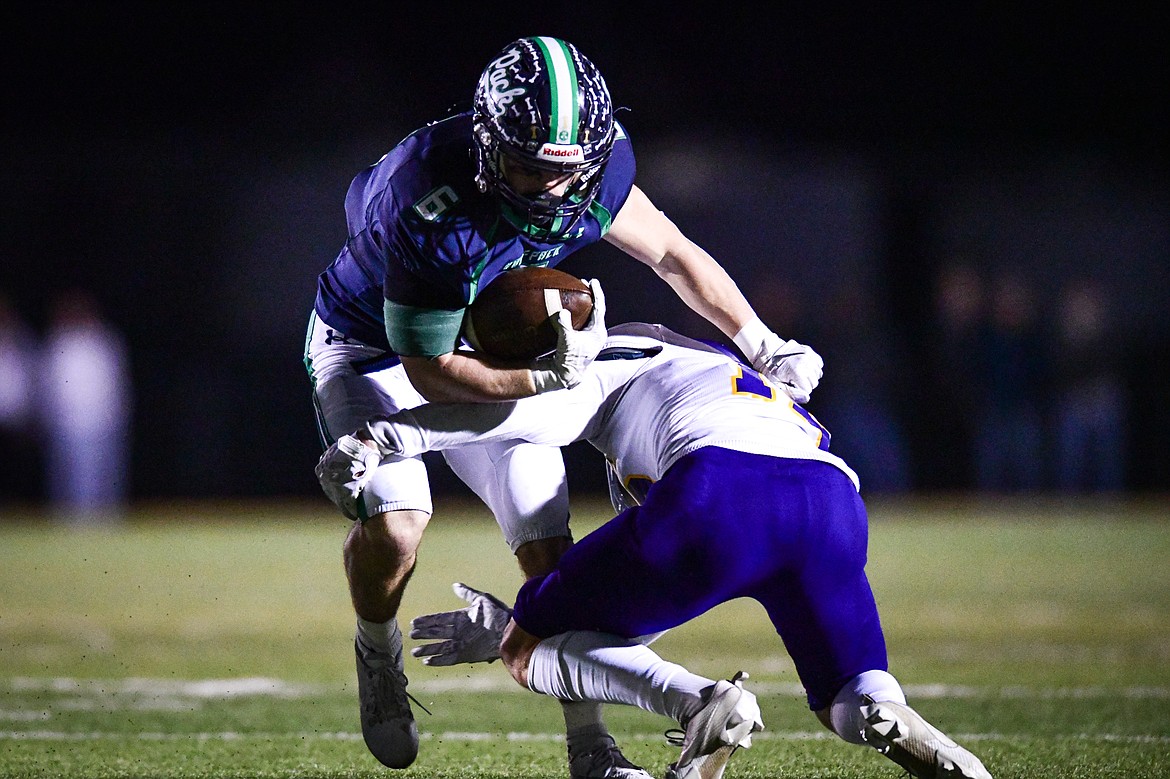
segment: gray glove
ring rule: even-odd
[[[778,337],[773,341],[765,341],[765,349],[753,362],[753,366],[767,378],[777,385],[797,403],[807,403],[823,374],[824,360],[811,348],[793,340],[781,341]]]
[[[504,631],[511,618],[512,610],[492,595],[457,582],[452,585],[455,594],[469,603],[468,607],[460,610],[420,616],[412,619],[410,637],[414,639],[443,639],[437,642],[414,647],[410,653],[429,666],[449,666],[463,663],[492,662],[500,657],[500,646]]]
[[[757,317],[742,328],[734,337],[734,341],[748,359],[754,368],[797,403],[807,403],[823,374],[824,361],[812,348],[792,340],[786,341],[775,334]]]
[[[352,435],[343,435],[324,452],[314,470],[323,491],[342,511],[349,518],[356,521],[362,519],[358,506],[359,496],[372,477],[381,460],[381,456],[377,449],[367,445]]]

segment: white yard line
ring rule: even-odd
[[[85,693],[100,695],[161,695],[208,699],[218,699],[248,696],[269,696],[285,698],[298,698],[313,697],[337,691],[326,685],[297,683],[266,677],[249,677],[230,679],[176,680],[137,677],[104,680],[61,677],[15,677],[10,680],[10,689],[16,692]]]
[[[220,732],[212,733],[124,732],[93,731],[77,732],[36,727],[68,711],[163,710],[180,712],[200,709],[205,702],[256,697],[287,699],[308,699],[340,694],[353,695],[353,685],[306,684],[265,677],[229,679],[179,680],[144,678],[98,680],[61,677],[15,677],[0,681],[0,694],[49,696],[24,709],[14,700],[0,710],[0,720],[14,729],[0,731],[0,741],[209,741],[292,739],[315,741],[361,741],[360,732],[258,733]],[[909,699],[1126,699],[1170,699],[1170,688],[1157,686],[1106,687],[1100,686],[1040,688],[932,684],[906,686]],[[480,674],[453,678],[421,680],[410,687],[418,695],[439,695],[463,692],[525,693],[503,674]],[[1058,735],[1043,737],[1021,734],[975,733],[953,735],[961,741],[986,741],[1069,740],[1139,744],[1169,744],[1170,737],[1099,733]],[[797,741],[834,738],[826,731],[766,731],[753,735],[753,739]],[[450,732],[421,734],[424,739],[467,742],[499,740],[499,732]],[[803,690],[797,684],[770,682],[751,685],[755,694],[803,698]],[[505,735],[508,741],[555,741],[564,739],[563,734],[515,732]],[[660,732],[628,736],[651,741],[661,739]],[[18,723],[28,723],[29,729],[19,729]]]

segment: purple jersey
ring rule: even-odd
[[[458,313],[472,301],[479,290],[505,269],[525,265],[554,266],[574,251],[602,239],[633,186],[636,165],[630,142],[620,127],[597,197],[566,239],[541,241],[531,237],[507,221],[495,196],[479,192],[474,181],[475,167],[471,150],[471,113],[463,113],[417,130],[351,182],[345,201],[349,237],[337,259],[319,276],[315,310],[319,318],[348,337],[388,351],[396,351],[388,338],[385,311],[439,310]]]

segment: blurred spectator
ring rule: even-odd
[[[906,391],[915,393],[911,407],[915,428],[916,451],[921,454],[917,462],[922,488],[957,490],[973,487],[975,439],[974,413],[978,396],[974,361],[987,308],[987,294],[983,277],[973,263],[958,258],[942,268],[933,285],[933,324],[919,372],[906,374],[915,378],[906,382]],[[946,451],[946,456],[937,456],[940,447]]]
[[[37,345],[36,336],[7,297],[0,294],[0,451],[3,455],[3,465],[0,469],[0,505],[17,500],[30,500],[40,496],[41,482],[40,451],[36,448],[33,405],[35,375],[34,370]]]
[[[1044,486],[1044,406],[1048,391],[1047,342],[1032,290],[1022,276],[1009,271],[992,278],[988,316],[972,353],[976,390],[975,437],[976,483],[981,490],[993,492],[1035,492]]]
[[[1055,385],[1055,453],[1057,487],[1072,492],[1112,492],[1123,489],[1126,471],[1127,439],[1127,400],[1122,369],[1123,350],[1111,328],[1109,302],[1104,288],[1090,279],[1074,278],[1064,284],[1059,300],[1053,364]]]
[[[906,491],[912,486],[906,433],[896,411],[895,394],[904,375],[908,358],[901,344],[880,316],[872,289],[858,284],[847,284],[838,288],[829,299],[824,317],[825,327],[809,342],[826,360],[826,374],[809,404],[831,433],[831,450],[849,461],[860,476],[863,493],[889,493]]]
[[[43,352],[39,400],[47,466],[47,492],[60,521],[69,524],[90,524],[120,520],[127,495],[130,414],[132,401],[126,345],[120,332],[105,320],[96,299],[84,290],[69,290],[53,300]]]

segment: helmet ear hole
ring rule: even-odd
[[[512,222],[530,234],[545,238],[563,238],[589,208],[597,191],[604,165],[612,152],[615,136],[612,102],[605,81],[595,66],[570,43],[551,37],[522,38],[506,46],[485,68],[476,87],[473,103],[473,142],[477,167],[476,181],[482,192],[491,191],[500,197]],[[522,195],[509,185],[500,167],[500,154],[509,154],[531,168],[583,174],[570,196],[554,199]]]
[[[640,505],[640,502],[624,484],[613,462],[606,460],[606,471],[608,491],[612,506],[615,512],[619,514],[633,507]]]

